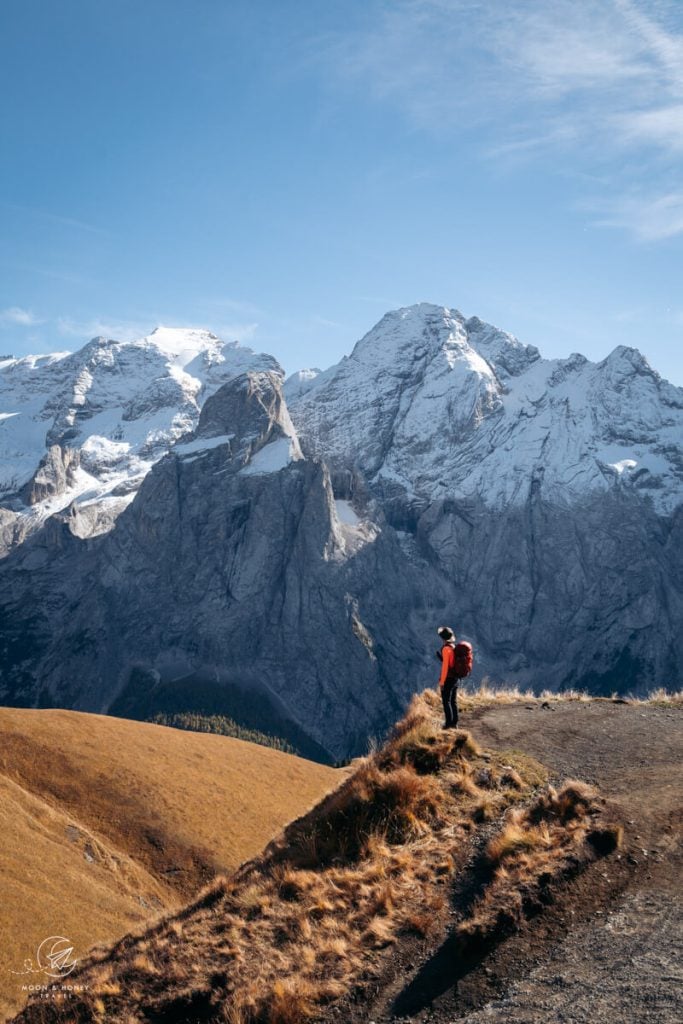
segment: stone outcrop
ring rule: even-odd
[[[66,447],[62,448],[59,444],[53,444],[49,448],[32,478],[22,489],[21,497],[25,504],[30,506],[35,505],[47,499],[64,494],[75,483],[75,472],[80,464],[80,453],[77,449]]]

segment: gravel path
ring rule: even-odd
[[[538,757],[560,776],[573,775],[598,784],[606,795],[621,806],[627,829],[624,857],[633,869],[624,890],[610,905],[569,930],[525,976],[512,981],[504,994],[476,1011],[458,1018],[471,1023],[559,1021],[573,1024],[597,1021],[645,1024],[680,1024],[683,1014],[682,817],[683,713],[677,710],[600,703],[559,705],[489,709],[480,715],[472,731],[480,740],[521,748]],[[599,864],[593,871],[606,872]]]

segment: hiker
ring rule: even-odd
[[[437,629],[437,633],[443,642],[442,648],[437,652],[437,656],[441,661],[441,673],[439,681],[445,717],[444,729],[457,727],[458,722],[457,689],[459,681],[470,673],[473,661],[471,645],[464,641],[457,643],[454,631],[450,627],[442,626]]]

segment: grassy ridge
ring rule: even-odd
[[[43,973],[21,975],[26,959],[35,961],[37,947],[48,935],[67,935],[80,958],[96,942],[113,941],[132,927],[142,927],[155,912],[176,910],[218,874],[231,871],[246,859],[255,855],[288,821],[307,810],[344,777],[332,769],[268,748],[221,736],[193,733],[146,723],[65,710],[0,708],[0,1021],[23,1005],[22,982],[39,983],[49,980]]]
[[[97,949],[71,978],[89,989],[64,1005],[31,1003],[20,1017],[22,1024],[107,1021],[113,1024],[191,1019],[239,1024],[299,1024],[379,978],[390,962],[391,948],[405,936],[443,931],[449,919],[451,885],[479,858],[483,865],[477,900],[462,910],[456,924],[463,944],[489,941],[506,921],[512,928],[536,890],[612,848],[619,840],[618,829],[602,821],[603,805],[595,791],[572,781],[558,793],[544,786],[547,773],[535,760],[518,755],[513,766],[505,755],[482,751],[466,732],[439,728],[437,694],[427,692],[416,699],[383,748],[359,762],[341,786],[306,815],[293,823],[259,856],[233,875],[214,881],[192,904],[109,948]]]

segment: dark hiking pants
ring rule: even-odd
[[[455,726],[458,722],[457,693],[458,678],[453,679],[446,679],[443,685],[441,692],[445,717],[445,727]]]

